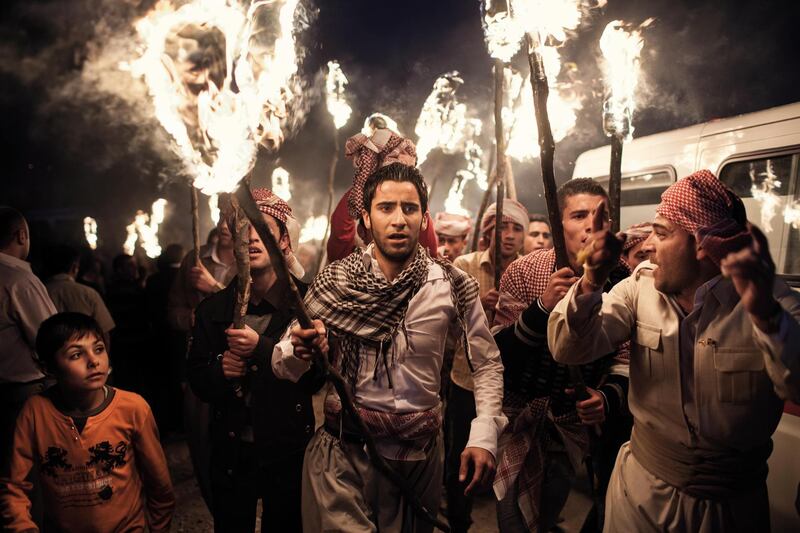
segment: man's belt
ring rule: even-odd
[[[683,492],[701,499],[723,500],[735,495],[752,490],[765,483],[768,471],[767,460],[772,450],[772,442],[770,438],[765,444],[745,452],[726,450],[714,450],[692,449],[669,439],[643,424],[634,424],[630,446],[635,457],[643,467],[657,477]]]

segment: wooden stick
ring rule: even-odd
[[[540,158],[545,195],[555,252],[557,269],[570,266],[566,248],[562,221],[558,203],[554,172],[554,160],[555,144],[552,134],[547,108],[547,101],[549,90],[546,74],[542,58],[536,49],[536,44],[530,35],[526,33],[526,40],[529,50],[528,56],[530,69],[530,75],[538,133],[538,140],[540,148]],[[577,400],[583,400],[588,398],[588,393],[580,370],[578,366],[568,365],[569,371]]]
[[[547,108],[547,103],[549,88],[541,54],[536,51],[536,43],[528,33],[526,40],[529,50],[528,57],[530,69],[530,75],[538,133],[538,141],[540,148],[540,160],[546,201],[555,251],[557,268],[569,267],[569,260],[565,244],[563,228],[557,196],[557,190],[554,173],[554,160],[555,144],[552,133]]]
[[[192,227],[193,247],[194,245],[193,254],[194,263],[197,267],[201,264],[200,257],[200,240],[198,194],[196,187],[192,184],[190,184],[191,204]]]
[[[233,317],[233,328],[242,330],[245,326],[244,318],[249,303],[251,283],[249,252],[249,241],[250,225],[246,216],[239,206],[235,196],[231,196],[231,203],[234,210],[235,223],[234,240],[234,253],[237,265],[237,286]],[[240,398],[244,396],[244,380],[236,379],[233,383],[234,394]]]
[[[480,225],[484,214],[488,206],[491,193],[495,185],[495,181],[496,175],[490,172],[488,179],[487,188],[484,192],[480,206],[476,216],[472,238],[470,246],[470,251],[477,251],[478,247],[478,242],[481,236],[480,233]],[[493,161],[490,160],[488,167],[489,169],[493,169]],[[491,159],[495,158],[495,152],[491,151]]]
[[[496,206],[494,236],[494,288],[499,291],[501,274],[502,252],[502,232],[503,206],[505,194],[505,175],[506,171],[505,156],[506,146],[502,114],[504,90],[504,63],[498,59],[494,60],[494,111],[496,154],[495,170],[496,180]]]
[[[356,409],[351,389],[342,376],[319,350],[315,349],[313,355],[314,363],[322,369],[326,377],[333,385],[342,403],[342,408],[358,431],[364,439],[370,460],[374,467],[388,478],[398,487],[406,500],[414,509],[420,518],[445,532],[449,532],[449,527],[437,518],[438,509],[429,509],[424,506],[418,495],[404,477],[400,476],[386,461],[380,454],[368,429]],[[289,271],[285,258],[256,205],[248,186],[241,183],[235,194],[241,207],[265,245],[278,281],[286,287],[287,293],[285,301],[303,329],[313,329],[312,322],[299,291]]]
[[[611,135],[611,153],[609,177],[609,200],[610,206],[611,228],[612,233],[616,233],[620,231],[621,204],[621,169],[623,146],[622,137],[618,134]]]

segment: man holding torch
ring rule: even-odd
[[[800,400],[800,296],[777,277],[764,233],[747,222],[743,202],[710,172],[702,170],[680,180],[663,192],[651,234],[644,246],[651,254],[651,262],[640,263],[633,275],[604,295],[600,290],[619,258],[623,243],[595,216],[583,275],[550,315],[547,339],[557,361],[570,364],[588,363],[627,340],[631,340],[629,405],[635,421],[631,441],[621,448],[607,494],[605,527],[607,531],[683,530],[688,531],[768,531],[770,526],[766,483],[767,463],[772,447],[770,438],[781,417],[784,399]]]
[[[498,499],[498,522],[503,533],[533,530],[548,531],[555,526],[570,490],[575,470],[589,450],[588,430],[597,433],[607,433],[606,421],[617,417],[624,409],[628,384],[626,350],[614,345],[597,361],[579,369],[588,397],[576,402],[571,375],[567,367],[554,361],[546,342],[548,315],[581,271],[578,256],[590,235],[592,224],[592,213],[599,201],[607,199],[604,189],[590,178],[569,180],[557,190],[567,254],[571,266],[557,270],[554,248],[536,250],[511,264],[501,279],[500,296],[493,330],[504,364],[504,410],[510,421],[500,441],[501,454],[495,486]],[[613,272],[614,282],[627,277],[630,271],[622,264],[617,264]]]
[[[434,221],[434,227],[439,244],[439,255],[445,259],[452,262],[464,253],[472,225],[469,217],[462,215],[444,212],[436,213]]]
[[[304,299],[316,329],[291,328],[273,351],[272,367],[277,375],[296,382],[309,370],[312,345],[327,353],[327,333],[331,333],[332,358],[352,391],[358,411],[376,445],[377,451],[418,497],[425,509],[439,509],[442,474],[441,441],[441,372],[447,336],[452,334],[463,344],[473,371],[477,416],[472,422],[471,437],[461,456],[460,480],[466,481],[468,494],[493,477],[497,436],[506,423],[502,413],[502,367],[478,295],[477,281],[445,261],[432,259],[418,241],[426,225],[427,187],[418,169],[395,162],[376,171],[364,183],[362,216],[374,239],[370,246],[328,266],[315,280]],[[433,524],[422,521],[390,478],[372,466],[365,450],[364,437],[352,427],[351,419],[343,415],[339,396],[330,392],[325,401],[325,422],[312,439],[305,456],[303,482],[303,523],[305,531],[432,531]]]
[[[249,248],[251,290],[242,330],[232,327],[238,285],[233,282],[201,303],[196,310],[188,364],[189,383],[197,396],[210,404],[213,411],[211,426],[211,483],[215,531],[254,531],[257,501],[261,498],[263,510],[262,522],[279,531],[301,532],[300,488],[303,453],[314,429],[314,416],[311,397],[322,385],[325,377],[315,368],[305,374],[296,384],[275,378],[270,363],[273,347],[290,322],[292,314],[285,304],[287,287],[279,283],[267,252],[255,230],[251,226]],[[292,223],[292,211],[288,204],[266,189],[255,189],[252,193],[262,215],[289,263],[294,263],[289,227]],[[302,292],[306,286],[295,280]]]

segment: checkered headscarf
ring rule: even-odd
[[[729,253],[739,250],[751,242],[751,237],[746,227],[746,213],[742,201],[709,170],[701,170],[679,180],[664,192],[656,212],[694,236],[699,244],[717,265]]]
[[[356,220],[360,219],[363,206],[363,187],[368,177],[381,167],[394,163],[399,162],[409,166],[415,166],[417,159],[415,146],[413,142],[392,131],[389,139],[382,148],[378,149],[367,136],[361,133],[351,137],[345,143],[345,156],[354,163],[355,170],[353,185],[348,201],[348,208],[350,216]]]
[[[341,372],[354,389],[360,372],[362,348],[374,348],[376,358],[380,357],[388,374],[389,363],[387,354],[391,348],[394,364],[394,348],[392,340],[398,331],[407,336],[405,329],[405,315],[410,301],[426,280],[431,262],[436,262],[442,267],[446,279],[450,282],[451,296],[468,358],[470,353],[466,335],[466,315],[478,297],[478,285],[475,279],[444,261],[432,259],[422,246],[418,246],[416,254],[410,264],[390,283],[385,278],[366,268],[362,251],[357,251],[343,259],[330,264],[317,276],[308,290],[305,300],[310,316],[315,319],[321,319],[329,330],[335,334],[339,342]],[[375,375],[377,379],[380,364],[375,363]]]
[[[630,226],[625,232],[626,238],[623,248],[623,253],[633,248],[637,245],[645,241],[651,234],[653,229],[652,227],[652,223],[648,222],[644,222]]]
[[[292,216],[292,210],[288,203],[276,195],[271,190],[264,188],[257,188],[252,190],[252,194],[260,211],[269,215],[280,221],[285,225],[288,219]]]

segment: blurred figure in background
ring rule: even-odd
[[[217,227],[217,240],[200,248],[200,264],[194,264],[194,250],[189,251],[184,257],[170,290],[167,308],[167,321],[172,330],[181,333],[182,339],[179,354],[183,367],[186,359],[188,337],[194,322],[194,310],[203,299],[225,288],[235,276],[237,270],[234,253],[234,242],[228,223],[232,213],[230,203],[220,198],[220,217]],[[209,408],[208,403],[203,402],[184,384],[183,408],[184,422],[194,470],[204,500],[210,511],[211,507]],[[182,372],[182,381],[186,380],[185,372]]]
[[[653,231],[652,223],[648,222],[643,222],[630,227],[624,232],[626,237],[622,252],[622,259],[629,267],[632,272],[642,261],[650,260],[650,250],[642,246]]]
[[[182,245],[173,243],[167,246],[156,262],[158,271],[147,278],[145,286],[145,297],[148,317],[154,341],[151,359],[154,368],[163,369],[163,371],[148,373],[150,402],[161,436],[182,427],[182,393],[181,382],[184,372],[185,334],[170,325],[167,315],[168,296],[172,285],[177,277],[185,250]]]
[[[466,216],[442,212],[436,214],[434,222],[435,231],[440,245],[438,250],[440,255],[451,262],[463,254],[467,246],[467,239],[470,233],[471,227],[471,220]]]
[[[535,250],[540,249],[545,249],[553,247],[553,243],[551,229],[548,218],[540,214],[530,214],[528,229],[524,244],[524,254],[526,255]]]
[[[115,323],[100,294],[94,289],[89,286],[77,283],[76,279],[78,274],[80,262],[80,254],[77,249],[67,245],[57,245],[45,255],[45,267],[49,277],[46,282],[46,288],[58,312],[77,312],[90,316],[95,319],[105,335],[106,342],[108,342],[110,331],[115,327]]]
[[[113,384],[140,394],[143,390],[142,376],[146,372],[152,372],[152,370],[143,366],[142,359],[151,349],[149,324],[145,302],[144,292],[139,275],[140,270],[136,260],[132,255],[119,254],[112,261],[112,280],[107,290],[107,306],[116,325],[111,335],[111,345],[115,347],[111,362],[113,369]]]

